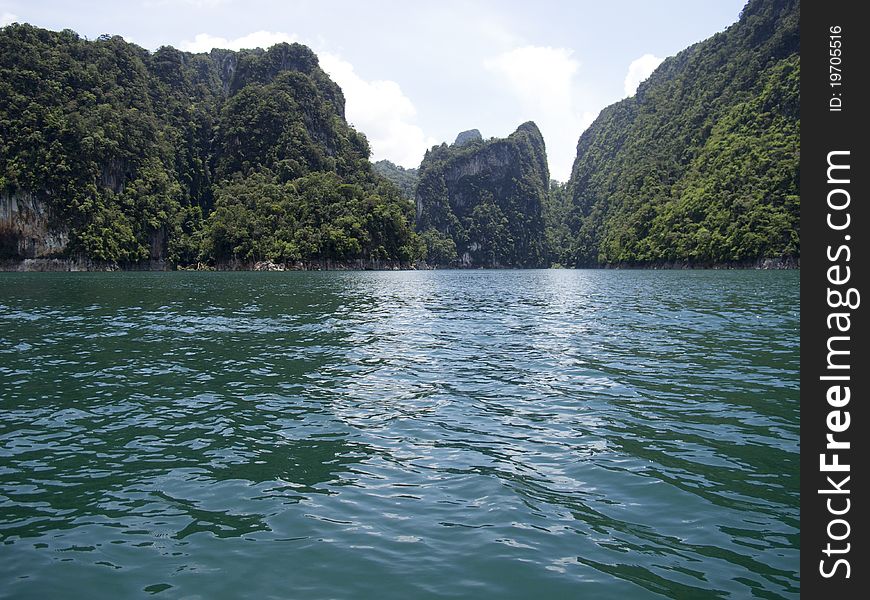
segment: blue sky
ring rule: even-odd
[[[103,33],[118,34],[150,50],[167,44],[194,52],[214,47],[255,47],[291,39],[311,46],[319,54],[322,65],[342,87],[347,97],[347,119],[370,138],[374,160],[385,158],[407,167],[417,166],[426,148],[442,141],[452,142],[459,131],[477,127],[485,137],[509,135],[523,121],[534,120],[545,135],[552,178],[567,180],[579,136],[602,108],[633,93],[633,89],[660,61],[736,22],[745,0],[681,0],[539,1],[441,0],[436,2],[320,0],[182,0],[82,1],[0,0],[0,26],[16,20],[55,30],[70,28],[91,39]]]

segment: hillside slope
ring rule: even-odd
[[[576,158],[568,185],[571,207],[567,221],[569,242],[557,250],[557,259],[565,265],[636,264],[680,263],[700,266],[728,263],[746,264],[768,258],[789,261],[799,259],[799,145],[800,119],[799,4],[797,0],[751,0],[732,27],[664,61],[634,95],[605,109],[579,140]]]
[[[417,212],[417,226],[427,247],[427,259],[430,263],[480,267],[546,267],[544,224],[542,212],[549,185],[549,176],[544,141],[535,123],[526,122],[507,138],[485,140],[462,134],[455,144],[436,146],[427,152],[420,167],[416,196]]]
[[[165,47],[149,52],[116,36],[89,41],[68,30],[53,32],[26,25],[10,25],[0,30],[0,258],[71,256],[123,264],[150,262],[166,263],[337,260],[359,259],[406,260],[415,252],[412,204],[370,167],[368,142],[345,122],[343,93],[319,66],[316,54],[301,44],[279,44],[267,50],[226,51],[192,54]]]

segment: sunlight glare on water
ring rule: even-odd
[[[733,597],[798,598],[799,539],[798,272],[716,271],[683,272],[547,270],[287,273],[118,273],[32,274],[0,273],[0,596],[9,597],[117,598],[150,593],[168,597],[423,598],[650,598]]]

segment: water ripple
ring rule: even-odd
[[[738,597],[797,598],[799,537],[798,273],[764,272],[469,271],[380,273],[257,273],[0,274],[0,596],[114,597],[146,593],[183,597],[247,596],[325,598],[528,597],[639,598]]]

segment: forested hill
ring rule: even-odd
[[[636,95],[606,108],[580,139],[569,185],[568,241],[556,250],[558,260],[567,265],[685,263],[697,265],[752,262],[767,258],[792,260],[799,257],[799,4],[797,0],[751,0],[732,27],[667,59],[639,88]]]
[[[104,36],[89,42],[71,31],[53,32],[22,24],[0,28],[0,259],[60,255],[126,263],[157,260],[169,263],[336,260],[369,259],[405,261],[419,254],[413,231],[413,208],[396,187],[372,171],[367,140],[345,123],[343,93],[320,68],[315,53],[300,44],[279,44],[267,50],[217,51],[192,55],[167,46],[151,53],[118,37]]]
[[[544,141],[538,127],[532,122],[526,122],[507,138],[484,141],[476,130],[461,133],[453,145],[442,144],[427,151],[419,170],[419,181],[416,189],[417,227],[425,244],[428,261],[433,264],[484,267],[548,267],[543,212],[549,185],[549,175]]]
[[[418,169],[414,168],[405,168],[395,164],[388,160],[380,160],[372,164],[375,171],[395,184],[409,201],[413,201],[418,180]]]
[[[81,258],[133,268],[204,264],[243,268],[258,262],[364,265],[407,263],[420,259],[437,266],[488,267],[718,265],[752,265],[766,259],[793,265],[799,258],[799,0],[750,0],[736,24],[664,61],[634,95],[605,109],[579,140],[570,181],[564,186],[549,182],[544,140],[534,123],[524,123],[508,138],[484,140],[477,130],[462,132],[454,144],[430,148],[419,169],[403,169],[383,160],[373,168],[367,140],[345,122],[343,93],[319,66],[316,54],[301,44],[279,44],[269,49],[188,53],[166,46],[152,53],[115,35],[89,41],[68,30],[57,32],[16,24],[0,28],[0,262],[14,264],[31,257]]]

